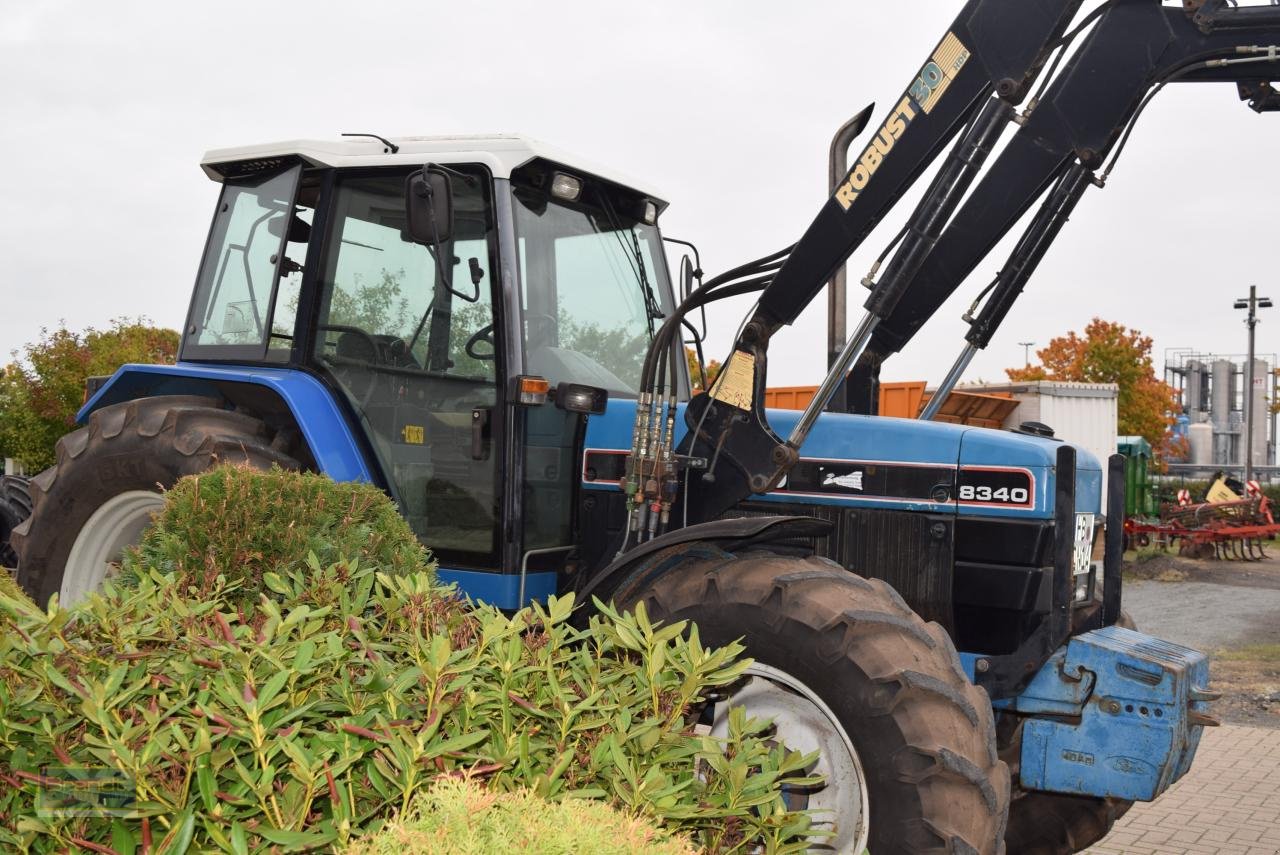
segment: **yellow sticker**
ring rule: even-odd
[[[754,355],[735,350],[729,360],[720,373],[710,393],[713,399],[726,403],[745,411],[751,411],[754,393]]]
[[[930,113],[943,96],[970,56],[970,52],[954,34],[949,32],[922,71],[912,88],[911,94],[917,101],[926,114]]]
[[[402,440],[407,444],[423,445],[425,441],[425,432],[423,426],[415,425],[405,425],[402,429]]]

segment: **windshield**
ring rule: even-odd
[[[620,396],[636,396],[645,352],[663,317],[672,311],[670,287],[658,229],[620,213],[616,204],[590,184],[581,191],[585,201],[599,200],[599,204],[576,204],[548,198],[545,191],[517,186],[513,193],[519,257],[526,369],[555,383],[567,381],[600,387]]]

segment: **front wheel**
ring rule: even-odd
[[[997,756],[993,716],[987,694],[966,679],[948,635],[936,624],[925,624],[886,583],[853,575],[830,561],[757,552],[738,555],[700,546],[682,561],[653,561],[615,590],[614,601],[626,609],[642,601],[654,619],[696,622],[703,643],[721,646],[741,638],[754,663],[740,689],[713,710],[713,731],[723,728],[729,706],[742,705],[752,717],[773,719],[779,741],[795,750],[820,752],[816,773],[824,776],[826,786],[814,792],[788,795],[792,807],[820,811],[819,822],[832,836],[814,841],[814,851],[893,853],[1002,853],[1009,800],[1009,772]]]

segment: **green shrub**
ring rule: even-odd
[[[428,555],[386,494],[371,485],[334,481],[323,475],[275,470],[267,472],[239,465],[223,465],[203,474],[182,479],[167,493],[164,507],[137,546],[123,560],[124,579],[132,579],[149,569],[176,573],[180,584],[208,593],[219,576],[240,582],[238,598],[251,604],[257,601],[263,573],[303,566],[312,553],[322,565],[350,559],[373,563],[384,571],[399,574],[420,570],[429,565]]]
[[[579,799],[550,803],[528,790],[500,793],[489,792],[474,781],[451,779],[434,782],[426,792],[416,797],[408,812],[348,849],[347,855],[489,855],[493,853],[529,853],[533,855],[573,855],[586,852],[595,855],[696,855],[696,850],[686,840],[668,835],[649,820],[628,815],[601,803]]]
[[[787,811],[780,794],[783,784],[812,785],[802,772],[813,760],[768,743],[765,727],[733,714],[726,743],[694,732],[687,717],[700,700],[742,674],[739,645],[713,651],[701,647],[695,628],[651,626],[643,614],[595,617],[585,631],[568,625],[571,597],[506,616],[493,608],[469,606],[422,572],[396,577],[355,561],[322,566],[314,560],[261,577],[271,596],[244,607],[237,581],[217,577],[196,594],[155,569],[139,577],[135,589],[110,584],[74,608],[42,610],[16,596],[0,595],[0,850],[46,852],[110,847],[120,853],[196,850],[259,851],[328,848],[376,830],[444,775],[470,774],[497,792],[526,788],[542,798],[597,797],[631,814],[648,814],[711,852],[798,851],[810,824],[807,814]],[[126,815],[51,816],[37,811],[65,776],[58,768],[106,770],[135,789],[136,802]]]
[[[22,599],[27,599],[26,594],[18,584],[11,572],[0,567],[0,595]]]

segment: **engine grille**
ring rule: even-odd
[[[809,504],[746,502],[723,515],[727,518],[772,515],[806,515],[834,523],[834,531],[826,538],[797,538],[794,544],[835,561],[858,575],[883,580],[895,588],[908,604],[926,620],[937,621],[950,631],[952,627],[954,517],[917,512],[839,508]]]

